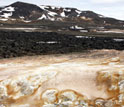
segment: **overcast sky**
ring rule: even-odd
[[[58,6],[69,7],[73,7],[83,10],[90,10],[103,15],[105,16],[112,17],[119,19],[124,20],[124,0],[17,0],[20,1],[24,2],[33,3],[39,5],[49,5]],[[8,5],[12,3],[18,1],[16,0],[0,0],[0,4],[1,6],[6,5]]]

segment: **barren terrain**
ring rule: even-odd
[[[0,62],[0,103],[2,106],[13,107],[51,107],[84,107],[95,106],[102,107],[102,103],[105,105],[111,99],[112,106],[104,106],[107,107],[121,107],[124,102],[124,83],[123,85],[124,77],[123,79],[124,73],[124,51],[108,50],[93,50],[95,51],[90,51],[83,53],[79,53],[51,55],[45,55],[28,57],[22,57],[6,59],[1,59]],[[77,103],[80,97],[84,103],[81,105]],[[67,99],[62,101],[61,97]],[[96,99],[98,99],[98,104],[96,103]],[[122,82],[121,87],[120,82]],[[100,104],[101,106],[97,106]]]

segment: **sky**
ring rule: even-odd
[[[31,3],[39,5],[49,5],[56,6],[69,7],[73,7],[77,8],[81,10],[90,10],[103,15],[107,17],[112,17],[118,19],[124,20],[124,0],[0,0],[0,6],[3,6],[8,5],[17,1],[28,2],[26,3]]]

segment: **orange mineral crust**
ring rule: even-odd
[[[37,56],[23,57],[7,59],[1,59],[0,62],[0,107],[124,107],[124,51],[108,50],[95,50],[93,51],[89,51],[82,53],[75,53],[63,55],[47,55]]]

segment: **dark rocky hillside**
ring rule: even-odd
[[[65,8],[61,7],[47,6],[41,5],[39,6],[32,4],[21,2],[16,2],[12,4],[4,7],[0,8],[0,21],[3,21],[5,23],[16,23],[20,22],[29,23],[38,23],[43,21],[44,20],[54,21],[65,22],[73,22],[77,23],[84,24],[84,23],[88,25],[105,26],[122,26],[123,28],[124,22],[124,21],[119,20],[112,18],[106,17],[102,15],[96,13],[92,11],[82,11],[75,8]]]
[[[76,52],[80,52],[92,49],[116,49],[120,50],[124,49],[124,39],[119,37],[103,37],[83,36],[79,36],[69,35],[59,34],[52,32],[47,33],[45,32],[41,33],[35,32],[23,32],[5,31],[1,31],[0,34],[0,58],[4,58],[20,56],[31,55],[50,54],[65,53]]]
[[[41,8],[35,5],[31,4],[24,3],[18,2],[15,3],[11,5],[10,6],[14,7],[15,11],[13,13],[12,18],[21,18],[19,17],[23,16],[25,20],[34,20],[38,18],[42,15],[43,11]]]
[[[41,16],[43,12],[43,10],[39,7],[35,5],[26,3],[19,2],[15,2],[17,3],[14,3],[10,5],[3,8],[1,12],[1,16],[2,14],[4,18],[4,14],[6,13],[10,14],[8,13],[11,13],[11,16],[9,17],[16,19],[23,18],[21,19],[28,20],[35,20]]]

